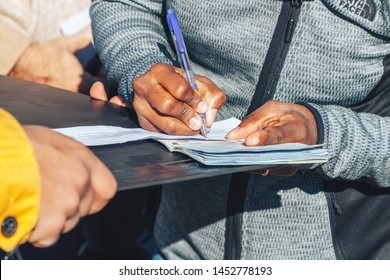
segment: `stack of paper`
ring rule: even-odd
[[[257,147],[248,147],[243,145],[243,141],[237,141],[233,142],[227,141],[211,141],[189,140],[157,140],[163,144],[172,152],[180,152],[187,155],[196,160],[206,165],[274,165],[297,164],[322,163],[327,161],[327,151],[316,146],[312,146],[296,143],[292,143],[276,145],[272,145]]]
[[[87,146],[92,146],[114,144],[146,139],[153,139],[163,144],[172,152],[179,152],[185,154],[198,161],[206,165],[275,165],[298,164],[321,163],[326,162],[328,158],[328,153],[318,145],[310,146],[298,143],[292,143],[252,147],[248,147],[243,144],[243,140],[237,141],[229,141],[225,139],[226,134],[234,128],[241,122],[237,119],[233,118],[226,120],[214,123],[209,134],[207,139],[200,135],[192,136],[186,136],[168,135],[161,133],[152,132],[137,128],[124,128],[112,126],[86,126],[58,129],[55,130],[77,140]]]

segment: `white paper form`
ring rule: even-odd
[[[147,139],[153,139],[163,144],[172,152],[179,152],[185,154],[202,163],[208,165],[273,165],[322,163],[328,161],[328,152],[324,149],[320,149],[321,145],[313,145],[311,146],[299,143],[290,143],[275,145],[248,147],[244,145],[244,140],[240,140],[230,141],[225,139],[226,134],[239,125],[240,121],[234,118],[214,123],[209,134],[207,139],[201,135],[191,136],[185,136],[169,135],[162,133],[151,132],[138,128],[124,128],[112,126],[86,126],[57,129],[55,130],[79,141],[88,146],[115,144]]]
[[[153,132],[138,128],[125,128],[113,126],[82,126],[65,128],[55,129],[54,130],[70,137],[82,143],[87,146],[98,146],[103,145],[118,144],[133,141],[148,139],[171,139],[175,140],[180,139],[194,139],[206,141],[214,140],[225,141],[225,137],[227,133],[239,125],[240,121],[234,117],[226,120],[215,122],[212,127],[207,139],[203,135],[187,136],[169,135],[162,133]]]

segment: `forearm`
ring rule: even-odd
[[[127,0],[119,2],[115,2],[100,0],[93,2],[91,10],[92,23],[94,36],[94,42],[102,61],[108,72],[108,79],[111,84],[118,87],[118,91],[121,97],[128,102],[132,102],[133,98],[133,93],[132,83],[135,78],[144,73],[154,64],[158,62],[164,62],[172,64],[172,58],[174,55],[170,47],[161,21],[166,21],[162,17],[162,1],[131,1]]]
[[[1,48],[0,55],[0,75],[7,75],[11,70],[16,63],[19,58],[28,46],[30,43],[30,39],[24,34],[19,32],[0,21],[0,50]]]
[[[35,28],[37,3],[35,1],[27,0],[2,0],[0,3],[0,57],[0,74],[7,75],[10,71],[20,56],[30,43],[31,35],[31,30]]]
[[[325,106],[310,104],[318,113],[324,125],[318,124],[320,135],[323,135],[324,148],[328,149],[331,157],[328,162],[320,167],[319,171],[329,178],[336,179],[356,180],[364,177],[379,186],[384,187],[390,187],[390,117],[382,117],[377,115],[365,113],[357,113],[349,109],[338,106]]]
[[[40,178],[38,168],[32,148],[24,132],[16,120],[3,110],[0,109],[0,223],[2,226],[0,233],[0,248],[6,251],[11,251],[18,245],[27,241],[30,233],[36,224],[39,212],[40,194]],[[13,217],[16,221],[17,225],[14,233],[12,228],[5,229],[7,221],[11,221]]]

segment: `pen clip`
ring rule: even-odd
[[[177,16],[175,12],[170,9],[168,9],[167,14],[167,18],[168,26],[173,38],[179,57],[180,57],[180,54],[184,54],[185,52],[185,47],[180,25]]]
[[[172,9],[168,9],[166,18],[167,18],[168,27],[170,31],[175,48],[178,60],[179,60],[182,70],[185,72],[186,78],[189,83],[195,90],[199,90],[197,85],[192,71],[190,66],[189,59],[181,29],[176,13]],[[205,113],[199,114],[202,119],[202,126],[201,131],[203,135],[207,138],[207,129],[205,117]]]
[[[170,9],[168,9],[167,14],[167,18],[168,26],[172,36],[172,38],[178,59],[182,69],[184,70],[187,79],[190,84],[194,89],[199,90],[197,85],[189,63],[189,59],[181,29],[176,13]]]

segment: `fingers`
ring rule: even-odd
[[[107,101],[108,97],[103,84],[101,81],[96,81],[91,87],[89,93],[91,97],[98,100]],[[118,96],[115,96],[111,98],[109,102],[120,106],[127,107],[128,107],[128,105],[122,98]]]
[[[60,43],[71,53],[75,53],[75,52],[88,46],[92,41],[92,36],[91,27],[87,27],[78,33],[74,35],[70,36],[64,36],[57,39],[59,43]]]
[[[196,75],[196,79],[198,82],[199,91],[203,97],[203,99],[208,105],[208,109],[206,113],[206,117],[207,127],[211,127],[212,123],[214,122],[218,112],[223,105],[226,101],[226,97],[225,93],[214,84],[211,80],[206,78],[202,76]]]
[[[101,210],[116,193],[117,189],[117,181],[109,170],[99,159],[95,158],[95,162],[91,169],[91,184],[90,188],[93,194],[93,198],[88,211],[80,213],[83,215],[96,213]],[[86,196],[85,200],[86,206],[90,202]]]
[[[130,108],[128,104],[119,96],[115,96],[110,99],[110,103],[111,103],[124,107],[128,107]]]
[[[174,117],[163,115],[160,113],[155,111],[146,100],[139,98],[136,95],[134,100],[133,105],[137,113],[138,120],[141,126],[145,129],[152,131],[164,132],[168,134],[179,135],[194,135],[199,133],[200,123],[195,119],[189,120],[187,124],[180,120]],[[136,108],[142,108],[142,110],[138,109]]]
[[[239,126],[227,134],[226,138],[231,140],[240,139],[245,139],[245,144],[249,146],[264,145],[287,143],[301,143],[311,145],[317,143],[317,126],[313,115],[305,106],[272,100],[267,102],[261,107],[244,119]]]
[[[270,126],[260,130],[256,130],[256,131],[248,135],[245,139],[245,145],[250,146],[256,146],[271,145],[284,143],[299,142],[299,141],[293,127],[288,125],[281,126]],[[303,137],[298,138],[302,139]]]
[[[99,100],[106,101],[108,100],[106,91],[105,90],[103,83],[99,81],[98,81],[94,83],[90,89],[89,93],[92,98]]]
[[[58,214],[56,210],[52,209],[51,213],[49,212],[44,218],[40,217],[35,228],[30,235],[29,242],[33,245],[37,247],[47,247],[53,245],[58,239],[62,230],[66,220],[64,215]]]
[[[199,91],[193,89],[178,68],[162,63],[158,63],[151,67],[147,73],[136,78],[133,83],[134,93],[135,91],[133,106],[138,116],[141,125],[146,129],[151,127],[166,133],[172,133],[184,135],[192,135],[199,132],[203,122],[198,113],[206,113],[208,126],[210,126],[215,119],[218,111],[225,101],[226,98],[223,92],[216,87],[211,81],[203,77],[197,80]]]
[[[207,104],[202,100],[200,93],[193,89],[184,76],[180,72],[177,68],[162,63],[158,63],[151,67],[150,71],[157,79],[156,81],[169,93],[178,100],[188,105],[193,108],[199,113],[205,113],[208,108]]]
[[[81,217],[101,210],[108,201],[116,192],[117,184],[115,179],[109,170],[89,149],[77,142],[69,138],[55,132],[47,128],[36,126],[24,126],[24,129],[33,147],[41,175],[41,196],[39,217],[36,225],[30,237],[30,242],[37,246],[44,247],[51,245],[58,239],[59,235],[72,229],[77,223]]]
[[[250,134],[256,131],[264,128],[270,126],[278,125],[287,120],[291,117],[291,111],[294,111],[296,105],[290,103],[282,102],[275,100],[270,100],[246,117],[237,128],[228,133],[227,138],[232,140],[237,139],[241,139],[245,138]]]
[[[133,106],[138,116],[141,126],[146,120],[165,133],[172,133],[184,135],[191,135],[199,132],[202,124],[202,121],[198,113],[207,111],[208,107],[206,103],[202,101],[199,93],[192,88],[181,74],[176,72],[174,67],[167,65],[159,64],[154,65],[147,74],[140,76],[133,82],[134,93],[135,91]]]
[[[273,123],[273,119],[271,118],[267,118],[267,117],[260,108],[256,111],[251,114],[244,119],[243,120],[238,127],[227,134],[226,138],[231,140],[242,139],[246,138],[247,136],[256,131],[260,130]]]

